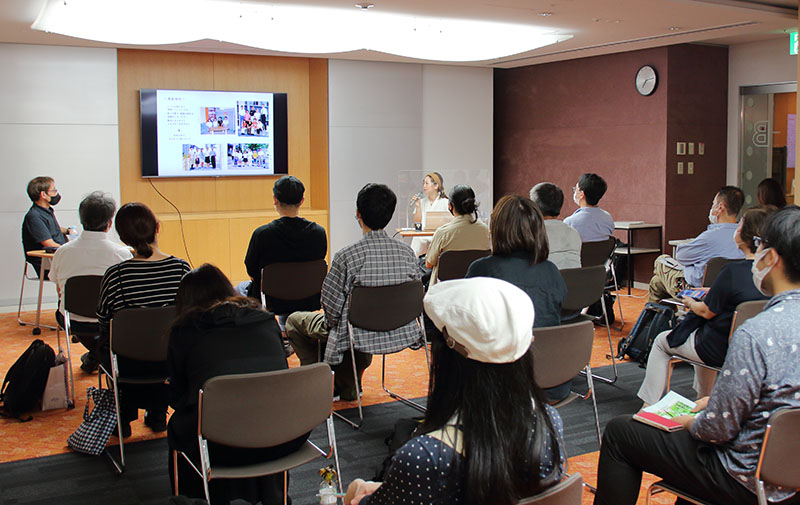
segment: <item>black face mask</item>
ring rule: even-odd
[[[49,197],[51,198],[49,204],[52,206],[56,205],[60,202],[61,198],[61,194],[57,194],[54,196]]]

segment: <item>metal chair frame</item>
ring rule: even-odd
[[[611,272],[614,285],[614,291],[618,293],[619,289],[618,282],[613,260],[618,241],[613,235],[606,240],[597,242],[583,242],[581,249],[581,267],[593,266],[601,264],[605,266],[607,272]],[[624,318],[621,300],[618,306],[620,317],[620,332],[624,327]],[[603,258],[602,261],[596,261],[597,258]],[[608,287],[604,287],[604,291],[609,291]]]

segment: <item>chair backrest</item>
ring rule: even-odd
[[[421,316],[423,309],[423,303],[424,289],[421,281],[417,280],[396,285],[376,287],[355,287],[350,296],[349,321],[353,326],[372,331],[390,331],[403,326]]]
[[[131,308],[123,309],[115,313],[111,321],[110,332],[110,339],[111,349],[114,354],[142,361],[159,362],[166,361],[170,329],[176,317],[176,311],[174,305],[164,307],[142,308]]]
[[[754,300],[740,303],[736,308],[732,321],[730,333],[732,335],[739,326],[747,320],[755,316],[762,311],[768,301],[769,300]]]
[[[260,448],[276,446],[294,439],[312,430],[330,416],[332,410],[333,384],[331,369],[326,363],[316,363],[311,365],[277,371],[219,376],[208,379],[199,393],[199,434],[211,441],[228,446],[244,448]]]
[[[614,236],[602,241],[588,242],[583,242],[581,248],[581,267],[587,267],[601,265],[605,265],[606,261],[610,258],[615,249],[617,240]]]
[[[534,365],[534,372],[537,385],[541,388],[550,388],[564,383],[576,376],[590,362],[594,335],[593,322],[587,321],[551,327],[534,328],[534,337],[532,347],[532,357]]]
[[[702,287],[710,287],[713,283],[713,282],[719,274],[723,267],[729,263],[740,261],[740,259],[731,259],[719,257],[716,257],[709,260],[706,265],[703,278]]]
[[[580,505],[582,498],[582,489],[583,483],[581,473],[574,473],[559,483],[534,496],[517,502],[517,505]]]
[[[441,254],[438,264],[437,276],[437,280],[442,281],[464,278],[469,267],[472,262],[480,258],[491,255],[491,250],[462,250],[460,251],[446,251]]]
[[[66,280],[63,296],[64,309],[71,314],[86,317],[95,318],[101,288],[102,276],[96,275],[84,275],[72,277]]]
[[[567,294],[562,303],[562,310],[567,311],[578,311],[592,304],[597,301],[602,297],[606,281],[606,271],[604,265],[597,265],[588,267],[559,270],[565,282],[567,289]]]
[[[303,262],[290,262],[274,263],[266,266],[262,269],[261,282],[261,290],[266,296],[282,300],[303,300],[319,294],[324,280],[327,274],[327,264],[324,259]]]
[[[785,408],[777,409],[769,418],[756,473],[756,478],[773,485],[781,486],[788,489],[800,489],[800,436],[800,408]]]

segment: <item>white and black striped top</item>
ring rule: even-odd
[[[134,307],[158,307],[174,305],[180,281],[184,275],[190,271],[190,266],[185,260],[172,256],[158,261],[127,260],[109,267],[103,277],[97,311],[97,316],[100,326],[101,338],[108,337],[111,319],[118,310]]]

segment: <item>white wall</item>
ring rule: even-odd
[[[738,185],[739,157],[739,105],[740,87],[747,86],[788,82],[795,82],[797,78],[797,56],[789,55],[789,44],[788,35],[777,39],[754,43],[734,45],[729,47],[728,125],[727,162],[727,184]]]
[[[330,236],[332,253],[359,239],[361,233],[354,219],[356,193],[367,181],[388,184],[399,195],[393,228],[405,225],[408,198],[420,189],[425,172],[438,171],[443,175],[446,189],[457,183],[471,184],[488,213],[492,203],[492,155],[493,75],[491,69],[429,65],[329,60],[330,207]]]
[[[74,225],[80,227],[76,208],[83,195],[98,189],[112,193],[119,203],[119,173],[116,50],[106,49],[0,44],[0,66],[3,76],[0,81],[0,154],[2,161],[0,172],[0,226],[7,238],[0,243],[0,261],[4,265],[0,272],[0,306],[16,305],[18,301],[23,257],[21,242],[21,222],[31,203],[26,194],[26,183],[35,176],[46,175],[53,177],[63,199],[56,208],[56,214],[61,226]],[[26,284],[25,303],[35,302],[36,292],[34,284]],[[56,301],[55,288],[48,282],[45,293],[45,301]]]

